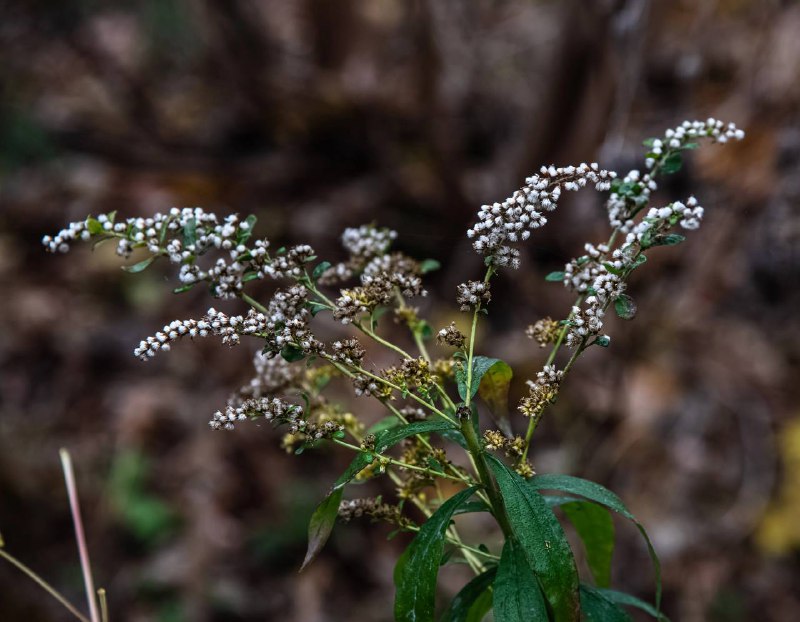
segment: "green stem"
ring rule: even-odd
[[[480,481],[486,489],[494,515],[507,539],[512,536],[512,530],[507,517],[501,493],[494,478],[490,474],[486,460],[470,418],[464,418],[461,422],[461,430],[466,440],[469,453],[473,456]]]
[[[358,446],[346,442],[339,439],[333,438],[333,442],[341,446],[346,447],[359,453],[368,453],[373,454],[376,459],[387,464],[391,464],[399,467],[424,473],[434,478],[439,477],[444,478],[463,483],[463,480],[459,477],[452,476],[442,472],[434,471],[428,468],[418,466],[403,462],[375,452],[367,451]]]
[[[242,291],[239,295],[242,300],[260,312],[264,314],[268,314],[268,309],[260,303],[247,294]]]
[[[89,619],[83,615],[63,596],[49,584],[31,569],[16,558],[0,548],[0,556],[25,574],[55,599],[73,615],[82,622],[89,622]]]

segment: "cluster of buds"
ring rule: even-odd
[[[478,214],[478,221],[467,233],[468,237],[474,239],[473,248],[480,254],[490,259],[492,265],[519,268],[519,251],[509,245],[529,238],[532,231],[548,222],[544,214],[555,209],[563,190],[575,191],[591,182],[598,191],[607,190],[616,175],[612,172],[601,170],[596,163],[584,164],[559,168],[554,166],[544,167],[536,174],[526,179],[526,185],[501,203],[482,206]]]
[[[460,310],[465,311],[475,308],[479,305],[484,305],[491,301],[491,297],[490,286],[488,282],[482,281],[468,281],[457,286],[457,302],[460,306]]]
[[[437,334],[437,342],[440,344],[445,344],[457,348],[463,347],[466,339],[465,335],[457,329],[455,323],[451,322],[449,326],[441,329]]]
[[[238,405],[229,404],[224,411],[216,411],[209,423],[211,428],[217,430],[221,429],[230,430],[234,429],[234,422],[263,417],[268,421],[283,424],[288,424],[296,429],[290,431],[295,432],[306,424],[303,418],[303,409],[300,405],[291,404],[279,398],[252,398],[245,400]]]
[[[527,337],[537,342],[541,348],[545,348],[547,345],[555,343],[558,338],[561,328],[560,324],[549,317],[544,317],[533,324],[528,326],[525,332]]]
[[[406,390],[418,388],[424,389],[430,386],[434,383],[434,379],[430,369],[430,364],[422,357],[415,359],[405,359],[399,366],[393,366],[382,371],[382,375],[390,382]]]
[[[375,521],[382,521],[390,523],[402,528],[412,527],[415,524],[409,519],[403,516],[399,506],[385,503],[380,498],[364,498],[340,501],[338,516],[345,524],[357,518],[367,517]]]
[[[357,339],[353,338],[336,341],[332,344],[332,351],[331,358],[336,361],[351,367],[360,367],[362,361],[365,355],[365,351]]]
[[[529,390],[529,395],[523,398],[520,402],[518,409],[524,416],[536,419],[540,417],[544,410],[550,403],[554,402],[558,394],[560,383],[563,377],[563,372],[555,369],[553,365],[547,365],[538,373],[535,381],[528,380],[527,383]]]

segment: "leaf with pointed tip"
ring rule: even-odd
[[[601,485],[594,482],[573,476],[558,474],[541,474],[533,476],[525,482],[536,490],[555,490],[572,495],[577,495],[604,506],[616,512],[634,523],[645,540],[654,568],[656,584],[656,608],[660,608],[662,586],[661,585],[661,568],[659,559],[648,535],[641,523],[630,513],[618,496]]]
[[[425,274],[440,269],[441,265],[440,262],[434,259],[424,259],[420,264],[420,273]]]
[[[192,247],[196,244],[197,237],[196,233],[197,223],[196,219],[193,217],[187,220],[183,228],[183,240],[185,248]]]
[[[554,271],[545,276],[545,280],[551,282],[561,282],[564,280],[565,274],[563,271]]]
[[[492,601],[490,587],[495,579],[497,568],[491,568],[474,578],[458,592],[442,615],[439,622],[461,622],[480,621],[489,608],[483,610],[484,604],[481,598],[484,594],[489,594],[489,607]]]
[[[312,279],[315,281],[319,279],[325,271],[331,267],[331,263],[327,261],[323,261],[315,267],[312,273]]]
[[[397,622],[433,622],[437,576],[444,546],[444,536],[455,510],[473,494],[478,487],[471,487],[457,493],[440,506],[438,510],[422,525],[419,531],[397,562],[394,573],[394,580],[396,588],[395,603],[395,618]]]
[[[664,614],[659,612],[654,606],[632,595],[614,590],[608,589],[598,589],[597,591],[607,599],[618,605],[622,605],[634,607],[643,611],[660,622],[669,622],[669,619]]]
[[[534,622],[538,621],[547,622],[548,618],[547,605],[537,578],[530,566],[524,551],[514,538],[510,538],[505,542],[494,585],[493,607],[496,622]]]
[[[487,457],[501,491],[512,529],[541,585],[545,596],[551,607],[555,622],[575,622],[579,616],[578,574],[574,558],[568,541],[560,524],[541,494],[523,478],[492,456]]]
[[[137,263],[129,266],[122,266],[123,270],[130,273],[138,273],[144,270],[148,267],[154,262],[157,257],[156,255],[148,257],[148,258]]]
[[[581,611],[586,622],[634,622],[629,614],[618,606],[601,592],[593,587],[582,584],[580,588]]]
[[[608,510],[591,502],[575,501],[561,506],[567,518],[571,522],[583,543],[586,555],[586,560],[595,582],[598,587],[605,588],[609,587],[611,576],[611,566],[614,548],[614,524]]]
[[[331,533],[338,515],[338,511],[343,492],[343,487],[336,490],[331,494],[325,497],[315,510],[310,520],[308,528],[308,546],[306,555],[302,565],[300,571],[304,570],[323,548]]]

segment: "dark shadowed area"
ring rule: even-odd
[[[45,254],[40,239],[89,214],[151,215],[177,205],[259,216],[257,232],[280,244],[309,242],[322,258],[342,259],[339,237],[344,227],[373,222],[397,230],[400,250],[443,264],[425,280],[430,295],[419,303],[435,328],[466,320],[455,303],[456,284],[481,275],[482,265],[465,234],[481,204],[505,199],[540,165],[592,162],[623,173],[643,162],[642,140],[689,119],[712,117],[734,122],[748,133],[742,143],[702,147],[660,186],[656,206],[694,194],[707,209],[703,226],[678,247],[659,249],[629,284],[639,312],[630,323],[609,315],[610,348],[594,348],[581,359],[538,433],[530,456],[538,472],[564,472],[599,481],[619,494],[650,532],[664,564],[664,611],[676,622],[784,622],[798,618],[800,601],[800,162],[800,4],[773,0],[370,1],[196,0],[95,1],[0,1],[0,342],[0,531],[6,547],[82,607],[86,604],[57,449],[72,451],[96,582],[108,590],[112,621],[205,622],[227,621],[376,622],[391,619],[393,563],[407,536],[387,540],[391,527],[364,521],[338,526],[323,555],[301,574],[308,517],[351,456],[330,446],[295,457],[281,449],[281,433],[255,424],[227,433],[209,430],[207,419],[251,373],[252,346],[226,347],[213,340],[186,342],[145,365],[131,355],[136,344],[172,319],[198,317],[210,306],[241,313],[240,302],[211,300],[201,288],[173,296],[174,270],[164,261],[137,275],[122,272],[112,246],[77,245],[66,257]],[[589,191],[569,195],[524,247],[521,270],[504,272],[493,285],[490,316],[476,350],[506,360],[515,370],[511,401],[517,402],[546,356],[523,331],[542,316],[565,317],[573,295],[543,277],[608,234],[602,197]],[[0,621],[67,620],[70,615],[15,569],[0,562]],[[613,584],[644,598],[653,597],[650,560],[634,528],[619,522]],[[442,572],[441,594],[451,596],[468,576],[462,567],[446,567]],[[364,398],[349,403],[368,421],[380,417],[379,406]],[[463,527],[474,541],[496,537],[479,520]],[[380,329],[413,347],[401,328],[386,320]],[[389,353],[371,349],[376,365],[393,363]],[[370,493],[392,493],[388,482],[371,482]],[[331,322],[328,336],[344,334]]]

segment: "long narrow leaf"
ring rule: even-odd
[[[545,500],[526,480],[511,470],[496,458],[489,456],[489,463],[500,487],[512,528],[528,559],[529,564],[536,574],[551,608],[556,622],[572,622],[578,619],[579,614],[578,575],[572,551],[561,526]]]
[[[506,542],[504,546],[494,585],[494,614],[496,622],[548,622],[547,605],[536,577],[528,562],[524,549],[511,537]]]
[[[639,521],[631,514],[616,494],[599,484],[574,476],[555,474],[540,474],[526,481],[529,486],[537,490],[556,490],[574,495],[578,495],[605,506],[623,516],[634,523],[645,540],[654,568],[656,587],[656,609],[660,608],[662,587],[661,582],[661,569],[660,562],[650,539],[646,531]]]
[[[614,525],[609,511],[605,508],[590,502],[579,501],[563,504],[562,509],[574,527],[584,545],[587,563],[597,586],[603,588],[610,587],[611,567],[614,548]]]
[[[322,549],[327,541],[333,529],[337,516],[343,492],[343,487],[340,487],[324,499],[319,505],[314,512],[309,523],[308,532],[308,546],[306,555],[300,570],[301,571],[313,560]]]
[[[669,622],[668,617],[661,613],[652,605],[632,595],[614,590],[605,589],[596,590],[609,600],[619,605],[631,606],[639,609],[645,612],[660,622]]]
[[[474,578],[458,592],[449,605],[447,609],[441,617],[439,622],[467,622],[471,616],[475,614],[474,610],[480,606],[479,599],[483,593],[487,591],[494,581],[497,572],[497,568],[491,568]]]
[[[477,488],[471,487],[453,495],[424,523],[397,563],[394,574],[396,588],[395,605],[395,618],[397,622],[432,622],[434,618],[435,597],[437,577],[445,541],[444,536],[455,510],[473,494]]]
[[[581,610],[585,620],[588,622],[633,622],[631,616],[624,610],[618,607],[614,602],[609,599],[601,592],[593,587],[581,584],[580,588]]]

